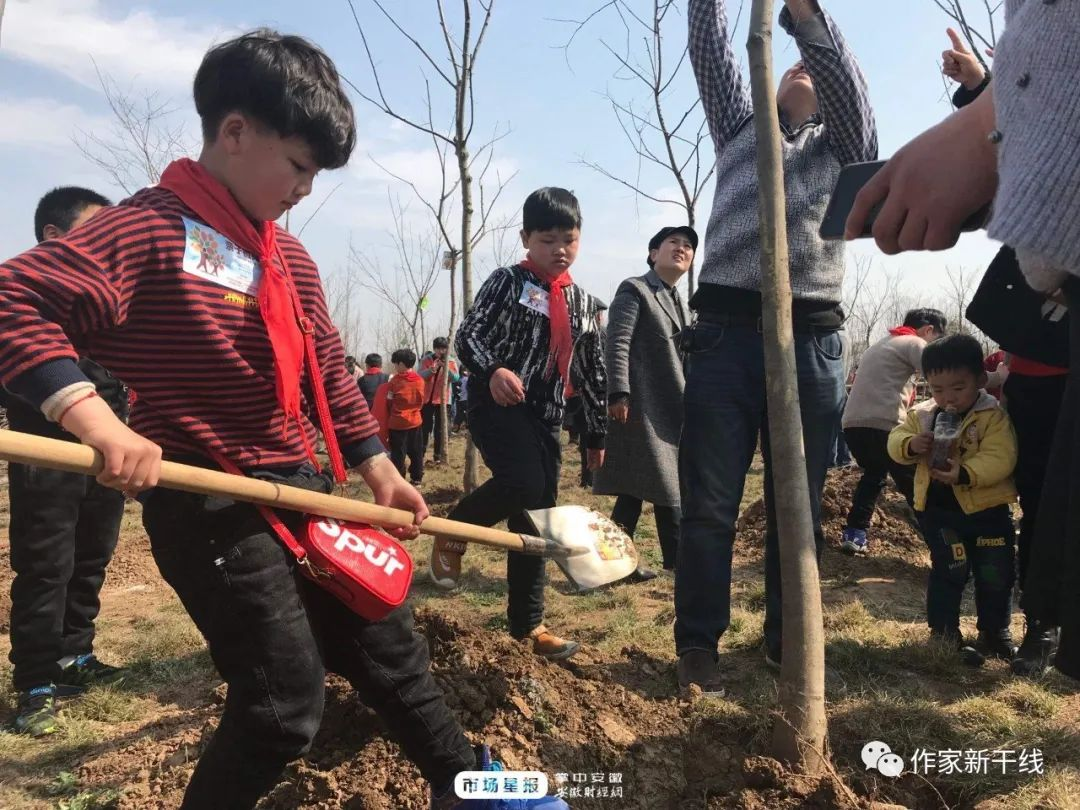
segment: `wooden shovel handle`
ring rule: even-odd
[[[244,502],[374,525],[387,529],[403,528],[413,525],[414,517],[410,512],[333,495],[323,494],[281,484],[173,462],[163,461],[159,486],[199,494],[221,496]],[[96,476],[102,468],[103,458],[99,452],[89,446],[7,430],[0,430],[0,458],[16,462]],[[526,547],[522,537],[514,533],[430,516],[419,528],[425,534],[521,552]]]

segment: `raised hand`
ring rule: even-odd
[[[953,28],[948,28],[946,32],[951,42],[952,47],[943,51],[942,56],[943,67],[942,71],[945,76],[961,84],[968,90],[973,90],[981,84],[985,77],[985,70],[974,54]]]

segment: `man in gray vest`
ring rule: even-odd
[[[760,439],[766,469],[764,495],[766,510],[764,639],[767,664],[779,669],[782,647],[781,586],[765,390],[756,147],[751,98],[742,81],[739,61],[730,47],[726,0],[689,0],[689,52],[716,152],[716,192],[704,242],[699,285],[690,304],[698,316],[684,347],[689,353],[680,462],[683,509],[675,592],[675,636],[680,686],[696,684],[706,693],[723,688],[717,668],[719,639],[729,626],[732,552],[745,478]],[[817,526],[822,492],[843,395],[842,326],[843,244],[823,241],[817,232],[842,165],[877,158],[877,133],[863,75],[834,22],[815,0],[785,0],[779,24],[792,38],[802,58],[784,74],[777,93],[784,169],[794,342],[812,523]]]
[[[633,537],[645,501],[653,504],[664,570],[674,572],[680,522],[678,447],[682,427],[683,359],[677,340],[687,320],[676,286],[692,265],[699,237],[690,226],[663,227],[648,243],[648,274],[623,281],[610,305],[605,358],[608,375],[608,408],[610,419],[605,462],[596,475],[594,492],[618,496],[611,519]],[[640,566],[631,579],[638,582],[653,579],[657,574]]]

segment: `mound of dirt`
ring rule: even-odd
[[[877,502],[872,521],[870,533],[873,539],[875,554],[879,550],[890,555],[906,558],[919,557],[925,553],[926,546],[915,524],[915,516],[903,497],[890,483]],[[820,518],[826,541],[832,547],[838,549],[855,488],[861,476],[861,470],[855,466],[830,470],[823,492]],[[763,499],[758,499],[743,511],[737,524],[739,550],[751,557],[763,555],[766,523]]]
[[[748,739],[740,739],[727,722],[674,697],[654,698],[611,681],[611,666],[584,660],[564,667],[545,662],[505,635],[465,626],[429,611],[420,611],[417,626],[431,644],[433,671],[472,742],[488,742],[508,769],[543,769],[553,783],[581,789],[601,776],[606,787],[622,786],[622,799],[594,798],[583,792],[567,798],[574,810],[629,808],[637,810],[738,807],[748,809],[812,807],[833,810],[865,810],[873,805],[852,795],[832,777],[808,777],[788,773],[775,761],[747,755]],[[329,679],[323,725],[311,754],[290,767],[284,779],[260,806],[266,810],[302,808],[366,810],[421,810],[428,806],[428,786],[386,732],[378,718],[342,679]],[[129,810],[157,810],[178,805],[194,763],[216,725],[224,688],[207,691],[205,707],[171,713],[84,760],[78,770],[81,785],[124,785],[119,807]],[[615,666],[633,668],[643,683],[650,678],[662,682],[661,693],[674,694],[674,667],[629,647]]]

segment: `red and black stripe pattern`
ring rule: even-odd
[[[315,442],[314,402],[306,375],[303,381],[303,423],[287,425],[275,395],[272,352],[256,299],[183,269],[186,234],[181,217],[199,218],[169,191],[152,187],[94,216],[88,223],[60,240],[48,241],[0,265],[0,379],[17,390],[29,377],[56,377],[57,362],[85,355],[104,365],[136,391],[139,399],[131,417],[131,428],[162,446],[168,456],[220,453],[244,469],[291,466],[307,460],[300,430]],[[369,455],[379,429],[355,383],[345,370],[343,347],[328,312],[317,267],[299,241],[280,229],[278,237],[306,313],[314,324],[318,355],[337,436],[351,464]]]

